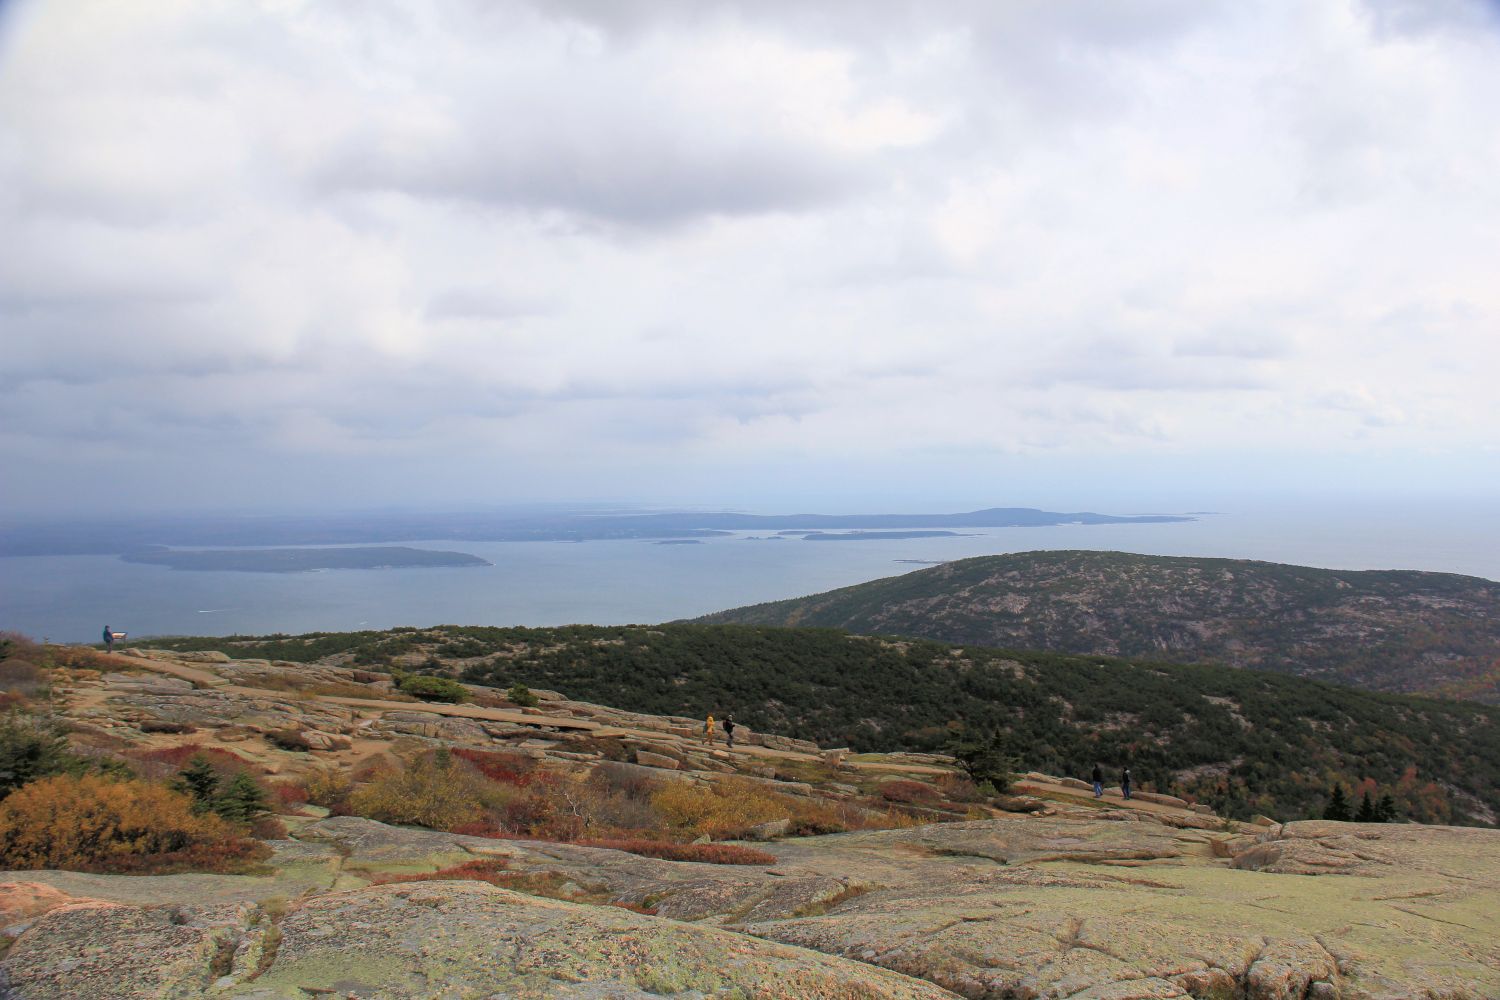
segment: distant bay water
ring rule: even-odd
[[[1110,549],[1149,554],[1247,558],[1343,569],[1421,569],[1500,579],[1500,515],[1495,505],[1470,502],[1408,508],[1314,505],[1201,515],[1192,522],[973,529],[954,536],[820,542],[741,531],[686,545],[635,539],[547,542],[403,541],[401,545],[471,553],[493,565],[278,573],[176,570],[124,561],[115,556],[31,556],[0,558],[0,627],[58,641],[93,641],[106,623],[133,636],[330,631],[446,623],[500,625],[653,623],[826,590],[923,568],[925,564],[975,556],[1038,549]]]

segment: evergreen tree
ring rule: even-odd
[[[1388,823],[1397,820],[1397,808],[1392,795],[1388,792],[1383,794],[1376,807],[1377,822]]]
[[[1354,822],[1367,823],[1379,822],[1376,806],[1372,801],[1369,791],[1366,790],[1354,817]]]
[[[1347,822],[1352,818],[1345,793],[1341,785],[1335,784],[1330,795],[1329,801],[1323,815],[1323,819]]]
[[[986,739],[964,736],[956,737],[949,745],[949,750],[959,765],[976,785],[992,785],[996,793],[1008,792],[1017,763],[1016,758],[1009,754],[1005,733],[995,729]]]
[[[268,806],[265,792],[247,772],[241,771],[233,778],[214,802],[212,809],[227,821],[249,824],[267,811]]]
[[[215,802],[219,784],[219,779],[206,757],[200,754],[190,759],[187,766],[180,770],[172,783],[174,789],[190,796],[193,800],[193,810],[199,814],[215,808]]]

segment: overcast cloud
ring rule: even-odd
[[[589,2],[201,0],[23,2],[0,5],[0,463],[7,511],[155,506],[272,507],[602,498],[769,506],[1026,503],[1106,506],[1107,494],[1193,503],[1240,489],[1335,487],[1500,493],[1500,5],[1479,0],[1138,0],[1134,2]]]

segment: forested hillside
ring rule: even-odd
[[[1392,793],[1406,816],[1426,821],[1494,824],[1500,808],[1500,708],[1367,692],[1276,674],[1212,666],[1138,662],[852,636],[835,630],[675,624],[660,626],[530,628],[444,627],[290,637],[153,640],[145,644],[180,649],[222,649],[234,656],[353,664],[376,670],[415,669],[503,687],[517,682],[628,710],[695,717],[732,712],[749,727],[862,750],[939,749],[956,729],[1003,729],[1022,768],[1084,776],[1097,759],[1112,772],[1127,763],[1143,786],[1193,797],[1237,818],[1260,811],[1284,820],[1319,814],[1333,782]]]
[[[1500,583],[1452,574],[1408,571],[1338,571],[1245,560],[1164,557],[1093,551],[1048,551],[972,558],[821,594],[730,610],[698,619],[703,622],[836,627],[863,634],[900,635],[1001,647],[1221,664],[1300,675],[1369,689],[1500,703]]]

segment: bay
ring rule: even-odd
[[[774,541],[742,531],[693,544],[660,544],[647,540],[536,542],[409,541],[403,545],[467,552],[489,561],[492,566],[328,571],[278,574],[177,570],[125,562],[114,556],[0,557],[0,627],[55,641],[95,641],[105,623],[132,636],[332,631],[440,624],[528,625],[653,623],[826,590],[920,569],[924,563],[1034,549],[1110,549],[1148,554],[1248,558],[1342,569],[1423,569],[1500,579],[1500,519],[1494,503],[1456,501],[1439,505],[1268,505],[1250,511],[1204,515],[1194,522],[985,529],[947,537],[810,542],[791,536]]]

